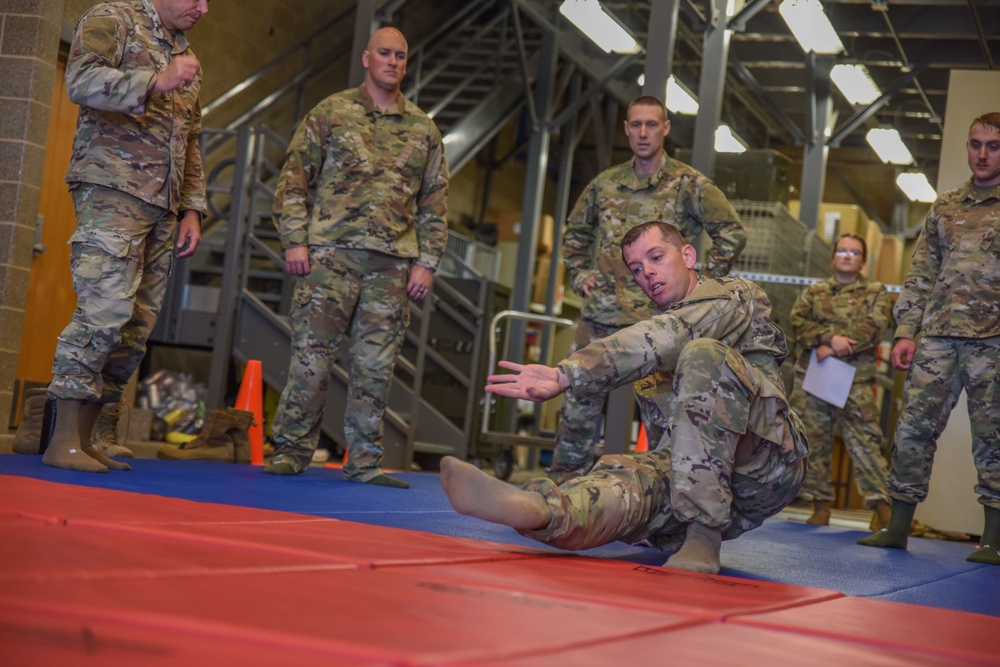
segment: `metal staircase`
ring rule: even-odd
[[[242,111],[228,113],[232,120],[219,129],[205,128],[202,138],[212,218],[206,220],[204,238],[195,255],[176,266],[162,314],[151,341],[213,349],[209,401],[222,406],[232,374],[231,361],[263,360],[264,381],[276,390],[284,387],[290,355],[290,338],[287,317],[292,281],[284,271],[283,257],[270,216],[273,189],[287,141],[306,108],[334,90],[320,91],[317,80],[347,54],[342,41],[330,40],[331,31],[348,19],[344,14],[312,34],[219,99],[229,104],[281,71],[277,88],[258,90]],[[507,306],[503,293],[494,286],[498,259],[493,250],[453,235],[432,293],[421,307],[411,303],[411,323],[396,370],[385,423],[385,466],[406,469],[414,459],[445,454],[466,458],[474,447],[482,401],[481,388],[486,355],[482,347],[492,315]],[[514,14],[508,1],[483,0],[466,3],[424,39],[411,40],[409,71],[412,84],[403,92],[434,118],[445,138],[447,160],[454,175],[522,108],[528,88],[525,80],[543,31]],[[343,413],[347,383],[346,359],[341,359],[331,384],[322,431],[343,447]],[[225,116],[221,103],[205,105],[208,119]],[[289,62],[301,59],[301,69],[288,77]]]

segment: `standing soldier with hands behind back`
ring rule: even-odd
[[[361,87],[332,95],[309,112],[291,140],[275,196],[274,217],[285,254],[287,271],[297,277],[290,316],[292,327],[292,362],[273,426],[277,449],[264,473],[293,476],[305,471],[317,446],[328,384],[341,340],[349,336],[351,364],[344,430],[350,454],[344,472],[349,481],[401,488],[409,484],[382,473],[384,416],[394,367],[409,321],[409,299],[424,300],[448,238],[445,219],[448,176],[441,135],[431,119],[403,96],[399,88],[406,72],[407,42],[398,29],[386,27],[374,32],[362,57],[367,76]],[[307,204],[311,193],[316,203]]]
[[[620,241],[628,229],[652,219],[676,226],[687,243],[693,243],[704,229],[713,240],[705,272],[712,278],[728,274],[733,261],[745,245],[745,231],[738,215],[719,188],[703,174],[665,154],[664,142],[671,129],[664,104],[654,96],[641,96],[629,103],[624,128],[634,158],[600,173],[586,188],[567,220],[563,255],[572,290],[584,299],[572,349],[579,349],[653,315],[653,308],[620,259]],[[593,463],[596,426],[603,408],[603,396],[582,398],[567,394],[563,405],[550,474],[562,481],[587,472]]]
[[[103,404],[119,402],[125,386],[145,355],[147,339],[159,315],[176,246],[176,257],[188,257],[199,245],[201,217],[206,210],[205,187],[198,138],[201,127],[199,96],[202,70],[184,35],[208,12],[208,0],[136,0],[98,4],[83,16],[76,28],[66,68],[66,84],[70,99],[81,106],[67,179],[76,209],[77,227],[71,238],[71,269],[78,300],[72,320],[59,336],[46,408],[48,425],[42,437],[43,464],[92,473],[131,469],[127,464],[108,458],[90,444],[91,433]]]

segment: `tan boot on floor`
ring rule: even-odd
[[[232,462],[248,462],[250,457],[248,429],[253,421],[253,414],[247,411],[237,410],[232,407],[225,410],[213,410],[205,427],[195,439],[181,445],[164,445],[157,452],[157,458],[169,460],[210,460]]]
[[[876,532],[888,526],[892,512],[890,504],[884,501],[877,501],[873,509],[873,513],[869,527],[872,532]]]
[[[96,424],[105,404],[89,402],[82,405],[79,412],[79,430],[81,443],[85,443],[82,447],[85,453],[109,469],[114,470],[127,471],[132,469],[129,464],[115,460],[106,455],[92,443],[93,433]]]
[[[12,445],[12,452],[20,454],[31,454],[36,455],[40,453],[40,440],[45,407],[48,397],[46,388],[35,388],[27,391],[20,423],[14,437]]]
[[[77,400],[55,399],[53,409],[54,426],[51,438],[42,457],[43,464],[64,469],[91,472],[108,473],[108,468],[82,450],[80,436],[80,411],[85,402]]]
[[[119,430],[120,421],[123,410],[126,406],[120,401],[116,402],[105,404],[97,418],[91,438],[91,442],[97,450],[110,457],[134,458],[133,452],[125,446],[125,439],[121,438]]]
[[[826,501],[815,501],[814,506],[813,513],[806,521],[807,524],[816,525],[829,525],[831,515],[830,506],[830,502]]]

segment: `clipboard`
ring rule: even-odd
[[[856,371],[855,367],[832,356],[827,357],[821,362],[817,360],[816,350],[812,349],[810,355],[810,361],[804,377],[803,388],[806,392],[839,408],[843,408],[850,393]]]

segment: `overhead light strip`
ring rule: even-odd
[[[639,44],[631,34],[608,12],[598,0],[564,0],[559,9],[560,13],[572,23],[592,41],[607,53],[636,53],[639,49]]]

